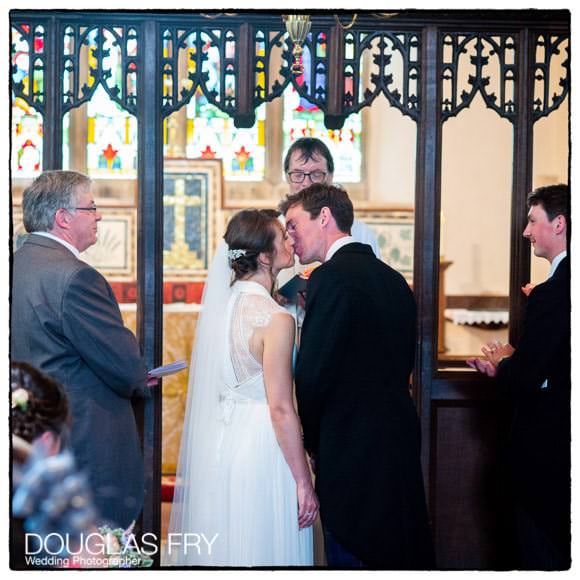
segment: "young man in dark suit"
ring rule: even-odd
[[[523,332],[515,349],[510,345],[492,341],[482,348],[485,358],[467,360],[470,366],[496,379],[513,402],[515,411],[511,432],[509,451],[515,520],[521,569],[562,570],[570,567],[570,400],[571,378],[570,315],[570,266],[567,251],[568,232],[570,227],[569,188],[565,184],[539,188],[528,196],[528,223],[523,234],[532,244],[536,256],[547,259],[551,265],[548,280],[532,289],[529,295]]]
[[[314,461],[327,559],[329,566],[392,569],[425,569],[433,566],[432,549],[420,462],[420,435],[418,419],[409,392],[409,379],[414,359],[416,323],[416,305],[404,277],[375,257],[369,245],[356,242],[350,235],[353,218],[353,206],[346,192],[338,187],[317,183],[287,197],[281,205],[300,263],[323,262],[312,274],[307,287],[306,311],[296,369],[296,392],[306,448]]]
[[[133,396],[146,396],[146,370],[136,338],[123,324],[119,308],[111,287],[100,273],[80,259],[80,253],[97,242],[97,224],[101,218],[92,196],[90,178],[74,171],[46,171],[25,190],[23,197],[23,215],[25,228],[30,235],[14,255],[11,306],[11,356],[14,361],[28,362],[60,382],[66,390],[70,403],[72,420],[71,443],[79,468],[87,472],[100,515],[121,526],[128,526],[141,512],[144,493],[144,473],[140,442],[131,401]]]

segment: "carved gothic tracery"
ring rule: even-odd
[[[26,23],[13,24],[12,31],[12,57],[11,61],[12,89],[16,97],[20,97],[42,114],[45,110],[45,72],[47,55],[45,49],[45,27],[41,24],[33,26]]]
[[[255,107],[279,97],[291,83],[300,96],[321,109],[327,116],[327,122],[339,127],[348,115],[370,105],[379,94],[384,94],[390,104],[418,122],[421,113],[422,31],[373,30],[357,21],[347,28],[312,18],[312,29],[304,44],[305,73],[296,77],[291,70],[291,48],[280,17],[273,15],[254,23],[227,20],[236,16],[218,15],[209,23],[198,15],[179,19],[165,19],[159,30],[160,81],[163,87],[159,108],[164,118],[179,109],[199,90],[214,105],[244,126],[253,124]],[[138,51],[141,23],[116,22],[112,14],[110,24],[80,24],[63,19],[55,29],[54,21],[37,22],[12,19],[12,91],[43,114],[45,110],[47,56],[44,43],[60,29],[62,34],[53,44],[59,51],[58,75],[61,85],[59,90],[63,113],[90,100],[98,85],[102,86],[112,100],[132,114],[137,114],[137,82],[143,55]],[[441,114],[443,122],[470,105],[479,94],[487,106],[514,124],[518,113],[518,63],[523,49],[519,32],[440,32]],[[534,88],[532,108],[535,121],[559,107],[569,93],[569,34],[554,34],[540,31],[532,34]],[[218,62],[217,74],[208,67],[209,55]]]
[[[256,30],[255,35],[256,50],[254,71],[256,72],[256,80],[254,96],[254,108],[281,95],[291,83],[300,95],[325,111],[327,107],[328,63],[327,40],[327,30],[314,25],[303,46],[303,60],[306,65],[304,73],[298,76],[294,75],[291,70],[291,65],[293,61],[292,50],[292,44],[285,32],[263,28]]]
[[[534,120],[546,116],[559,107],[569,93],[570,81],[569,37],[561,35],[537,34],[535,40],[534,81],[535,79],[533,108]],[[559,76],[558,85],[561,91],[550,94],[551,80],[554,75]]]
[[[236,80],[240,74],[237,65],[237,38],[236,31],[230,29],[190,28],[175,27],[165,27],[162,33],[162,54],[163,94],[162,113],[165,117],[182,107],[199,89],[211,103],[231,116],[235,115],[237,100],[237,87]],[[219,62],[217,77],[212,76],[208,63],[210,53]]]
[[[62,109],[64,113],[89,101],[99,85],[103,88],[111,99],[132,114],[137,114],[137,78],[139,71],[139,61],[138,46],[139,38],[136,26],[126,25],[94,26],[68,25],[64,30],[60,59],[62,63]]]
[[[420,113],[420,35],[416,33],[398,33],[384,32],[378,33],[350,32],[345,35],[344,82],[344,110],[349,114],[369,105],[380,93],[384,94],[390,104],[417,121]]]
[[[476,94],[480,94],[488,108],[495,110],[500,116],[514,122],[517,114],[516,93],[517,72],[516,55],[517,48],[515,34],[476,34],[444,33],[442,40],[442,117],[443,121],[458,114],[461,110],[469,106]]]

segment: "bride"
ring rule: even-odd
[[[308,566],[313,564],[312,525],[317,516],[318,506],[302,442],[300,423],[293,404],[292,364],[295,328],[293,318],[272,299],[274,282],[280,270],[294,265],[293,244],[276,217],[276,212],[265,210],[243,210],[232,217],[224,237],[229,250],[221,243],[208,275],[192,358],[187,405],[168,537],[162,561],[162,565],[241,566]]]

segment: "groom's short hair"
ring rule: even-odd
[[[310,215],[311,219],[316,218],[324,206],[329,208],[336,222],[338,228],[341,232],[349,234],[351,230],[354,219],[354,214],[353,205],[346,191],[340,187],[321,183],[315,183],[303,189],[296,193],[287,195],[282,201],[279,206],[280,210],[285,216],[290,207],[300,204]]]

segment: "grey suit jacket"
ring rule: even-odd
[[[103,276],[92,267],[77,258],[61,244],[48,238],[32,234],[14,255],[11,306],[11,360],[28,362],[60,382],[68,394],[72,414],[71,442],[79,468],[88,474],[100,515],[120,525],[127,526],[141,511],[144,492],[144,471],[139,438],[131,398],[146,394],[146,371],[136,338],[123,324],[119,308],[111,288]]]

